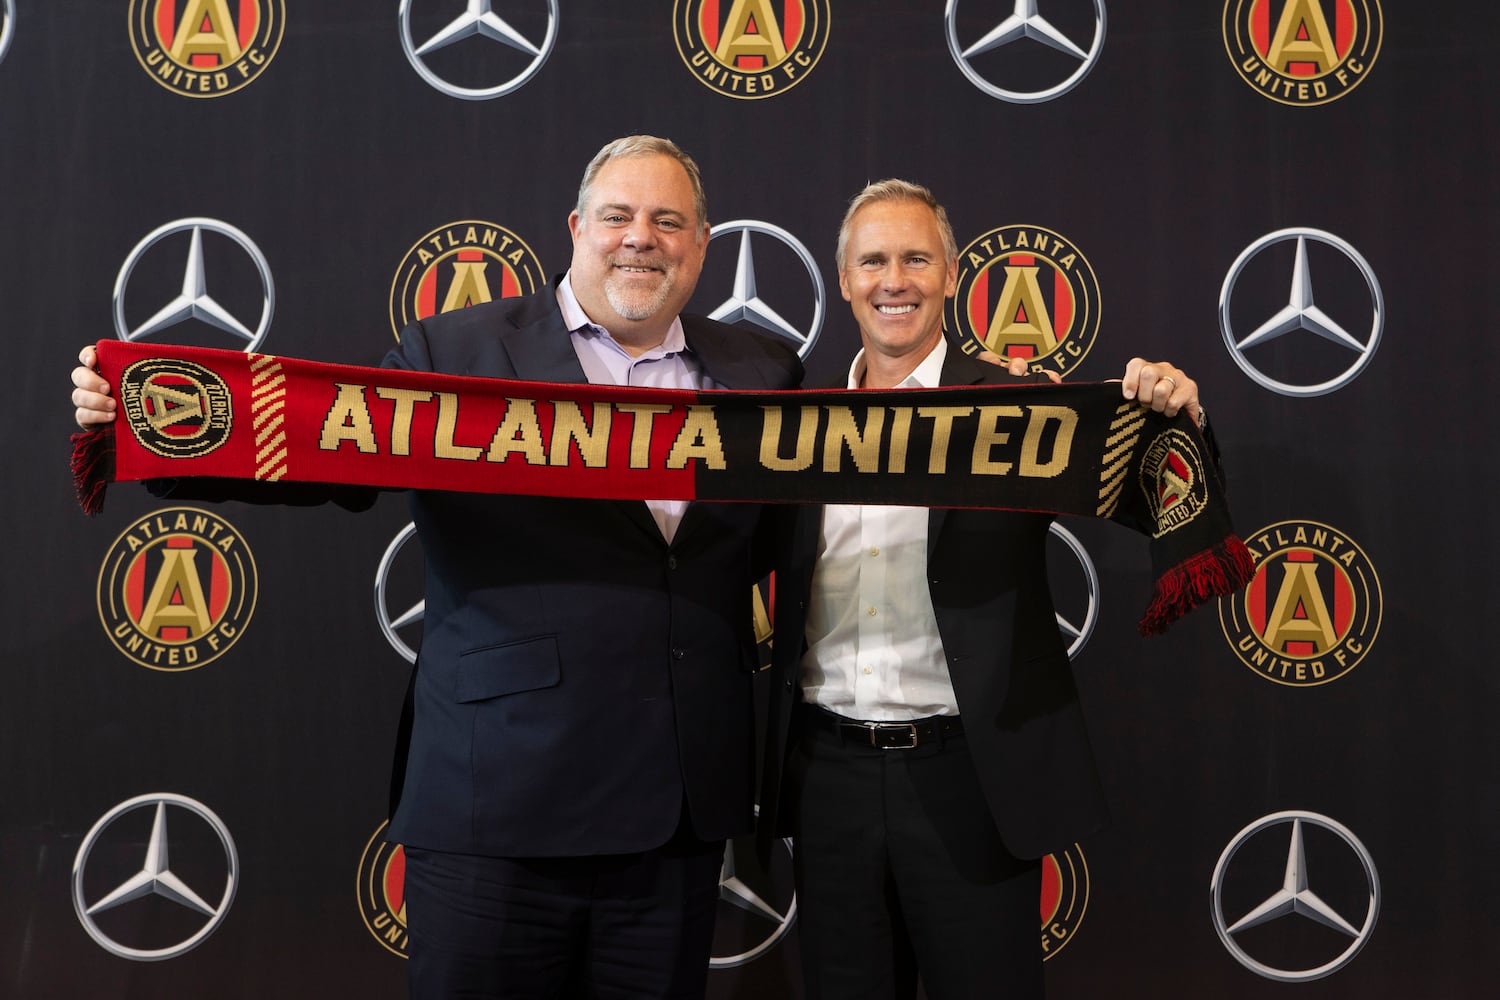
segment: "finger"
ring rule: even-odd
[[[71,375],[73,384],[77,389],[107,397],[110,393],[109,383],[90,367],[80,366],[73,369]],[[111,407],[114,401],[110,400]]]
[[[1198,407],[1198,392],[1196,383],[1179,369],[1167,368],[1159,372],[1157,380],[1153,390],[1152,407],[1169,416],[1176,416],[1182,409],[1187,409],[1189,416],[1195,419]]]
[[[91,368],[95,367],[97,358],[95,346],[91,344],[83,346],[79,353],[78,359],[81,365],[85,367]]]
[[[1010,374],[1018,377],[1028,375],[1028,363],[1026,359],[1017,357],[1008,359],[1007,367]]]
[[[1143,358],[1133,357],[1128,362],[1124,376],[1121,381],[1122,396],[1126,399],[1133,399],[1137,398],[1140,387],[1141,371],[1147,364]]]

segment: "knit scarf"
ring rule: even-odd
[[[1247,549],[1233,531],[1221,476],[1197,428],[1183,413],[1171,419],[1122,398],[1118,383],[992,385],[898,390],[696,391],[517,381],[340,365],[234,351],[103,341],[98,344],[98,371],[115,388],[119,415],[106,429],[74,436],[73,470],[81,504],[89,514],[101,510],[106,482],[192,477],[630,500],[851,503],[1018,510],[1111,519],[1149,536],[1155,591],[1139,628],[1157,634],[1197,604],[1241,588],[1255,571]]]

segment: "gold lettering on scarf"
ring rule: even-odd
[[[866,407],[865,428],[862,436],[854,422],[852,408],[832,405],[827,408],[829,417],[824,450],[824,472],[839,472],[842,464],[842,449],[846,444],[857,471],[864,473],[879,472],[881,465],[881,442],[885,413],[885,407]]]
[[[521,453],[529,465],[547,465],[547,457],[534,401],[523,398],[508,398],[504,419],[493,436],[485,459],[490,462],[504,462],[511,453]]]
[[[337,394],[323,425],[319,441],[319,449],[336,452],[344,441],[353,441],[359,452],[373,454],[378,451],[372,423],[364,394],[365,386],[347,383],[336,383]]]
[[[809,468],[814,460],[819,407],[803,406],[799,408],[800,413],[795,454],[790,459],[780,456],[779,447],[783,421],[783,412],[791,407],[761,406],[764,416],[759,458],[762,467],[775,471],[797,472]]]
[[[1079,419],[1076,411],[1069,407],[1039,405],[1030,407],[1030,417],[1023,442],[1020,475],[1030,478],[1054,478],[1067,469],[1074,435]],[[1049,462],[1041,462],[1040,450],[1048,424],[1055,421],[1057,426]]]
[[[1020,407],[1011,405],[979,406],[979,425],[976,432],[972,461],[972,469],[976,474],[1003,475],[1013,469],[1013,462],[995,461],[990,458],[994,447],[1009,443],[1010,431],[1000,431],[998,425],[1001,419],[1019,417],[1024,415]]]
[[[630,452],[630,469],[644,469],[649,466],[650,448],[653,422],[656,414],[670,412],[672,406],[665,404],[641,404],[622,403],[615,405],[618,411],[635,417],[632,428]]]
[[[759,465],[773,472],[802,472],[821,460],[822,472],[839,473],[850,463],[858,473],[905,474],[912,440],[929,442],[926,473],[936,476],[948,473],[953,440],[972,425],[973,447],[967,467],[954,471],[981,476],[1017,475],[1028,478],[1055,478],[1069,467],[1079,415],[1072,407],[1044,405],[1026,407],[1015,405],[884,407],[866,408],[862,431],[850,406],[762,406],[763,422],[759,452]],[[798,414],[796,452],[789,456],[780,451],[784,422],[791,412]],[[824,415],[827,421],[820,439],[817,431]],[[1008,456],[997,450],[1010,447]]]
[[[447,392],[437,392],[438,412],[435,430],[433,453],[435,457],[471,461],[479,459],[483,453],[483,449],[477,446],[456,444],[454,440],[458,417],[459,399],[457,393]]]
[[[956,418],[967,417],[973,412],[973,406],[925,406],[918,408],[917,415],[934,421],[931,437],[928,472],[932,474],[941,474],[947,472],[947,455],[952,434],[953,422]]]
[[[611,406],[605,402],[594,402],[593,407],[593,424],[592,429],[585,424],[580,406],[573,401],[557,401],[552,403],[554,414],[551,447],[551,465],[556,466],[567,466],[570,460],[569,441],[576,442],[584,466],[590,468],[603,468],[607,465],[609,435],[611,426]]]
[[[392,415],[392,426],[390,442],[390,454],[400,456],[410,455],[410,431],[416,403],[430,401],[433,393],[423,390],[407,390],[383,387],[376,387],[375,392],[379,398],[391,401],[395,404]],[[325,436],[328,431],[325,424]]]
[[[672,446],[667,459],[667,469],[684,469],[693,458],[701,459],[707,468],[721,470],[727,467],[720,431],[712,405],[689,405],[683,426]]]

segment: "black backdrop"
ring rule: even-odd
[[[796,82],[747,100],[706,84],[701,25],[714,22],[700,1],[557,0],[555,44],[533,77],[493,100],[459,100],[425,81],[404,54],[396,2],[246,0],[224,6],[258,57],[230,93],[187,96],[160,82],[137,27],[181,15],[185,0],[0,0],[0,296],[17,405],[5,475],[4,606],[12,610],[0,707],[0,995],[22,997],[402,996],[399,926],[370,902],[393,730],[409,666],[381,631],[375,588],[398,615],[418,594],[411,553],[381,559],[407,522],[399,496],[365,514],[225,505],[209,512],[255,567],[229,562],[208,590],[240,599],[234,642],[194,670],[149,669],[114,643],[120,542],[177,513],[135,488],[114,488],[100,518],[78,513],[67,470],[66,373],[82,343],[116,335],[111,293],[141,239],[174,221],[203,218],[238,228],[261,251],[274,278],[275,310],[259,351],[373,365],[390,344],[402,262],[425,235],[477,219],[523,240],[541,276],[562,271],[570,253],[565,221],[583,164],[606,139],[638,131],[672,136],[701,162],[713,221],[752,220],[760,294],[804,335],[812,309],[803,265],[765,229],[783,229],[810,250],[828,294],[824,326],[806,359],[814,378],[840,372],[858,343],[831,262],[843,202],[868,179],[897,174],[929,184],[950,209],[961,247],[1003,226],[1046,227],[1079,249],[1099,281],[1098,337],[1075,328],[1069,379],[1112,378],[1131,354],[1169,358],[1197,377],[1226,453],[1237,525],[1265,565],[1267,594],[1200,610],[1158,640],[1134,635],[1147,588],[1144,543],[1104,524],[1069,523],[1097,576],[1096,621],[1075,662],[1114,817],[1111,828],[1060,858],[1067,910],[1043,928],[1053,995],[1067,997],[1470,997],[1494,983],[1497,695],[1486,630],[1495,600],[1488,463],[1497,354],[1489,349],[1500,142],[1493,4],[1292,3],[1358,61],[1357,85],[1303,107],[1240,77],[1239,35],[1278,21],[1287,2],[1201,0],[1136,3],[1042,0],[1050,24],[1088,50],[1098,8],[1109,16],[1096,63],[1062,96],[1032,104],[995,98],[961,72],[944,27],[969,46],[1015,5],[931,0],[777,0],[767,8],[791,24]],[[89,905],[142,867],[152,814],[138,809],[88,835],[116,806],[140,796],[178,795],[209,808],[231,834],[240,866],[232,905],[198,947],[159,962],[130,961],[94,942],[72,900],[73,865]],[[1237,962],[1225,940],[1265,967],[1305,971],[1332,960],[1354,940],[1299,913],[1224,937],[1215,932],[1215,885],[1231,922],[1282,886],[1291,826],[1271,824],[1215,869],[1240,832],[1288,810],[1302,815],[1310,889],[1359,930],[1371,883],[1338,826],[1362,845],[1379,880],[1380,910],[1352,961],[1310,985],[1285,984]],[[1310,562],[1328,602],[1283,612],[1296,625],[1325,614],[1351,668],[1298,682],[1242,663],[1275,597]],[[177,945],[207,919],[158,893],[88,918],[107,940],[144,950]],[[193,810],[168,803],[171,870],[212,905],[224,886],[225,853]],[[1078,69],[1079,60],[1027,39],[968,59],[976,75],[1005,90],[1041,90]],[[167,235],[128,269],[123,311],[132,329],[180,290],[188,236]],[[211,224],[202,240],[209,293],[253,328],[261,306],[255,267]],[[712,996],[794,997],[795,925],[758,958],[712,974]],[[478,88],[521,74],[530,57],[478,37],[423,57],[435,77]],[[1238,341],[1287,302],[1296,242],[1267,236],[1301,230],[1320,315],[1265,345],[1228,347],[1219,306]],[[738,239],[717,241],[693,308],[712,311],[731,288]],[[774,927],[725,902],[720,955],[742,954]],[[535,42],[547,33],[545,0],[495,0],[494,11]],[[419,45],[465,9],[458,0],[412,0],[410,23]],[[762,872],[741,855],[739,878],[777,913],[790,909],[784,871]],[[194,318],[150,335],[170,343],[245,344]],[[1083,608],[1088,592],[1060,544],[1056,586],[1063,606]],[[1340,241],[1367,262],[1385,306],[1376,347],[1368,284]],[[1342,346],[1308,331],[1322,314],[1350,335]],[[1288,662],[1311,664],[1307,643],[1283,647]],[[1319,395],[1270,387],[1330,383]],[[392,630],[414,646],[419,625]]]

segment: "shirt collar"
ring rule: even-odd
[[[619,346],[607,329],[591,320],[582,308],[572,288],[569,271],[558,284],[556,291],[557,300],[566,326],[571,334],[586,336],[603,336]],[[667,356],[686,351],[685,338],[680,318],[675,316],[660,346],[646,353],[650,356]]]
[[[946,337],[941,337],[933,348],[923,360],[896,388],[935,388],[941,385],[941,373],[948,349]],[[847,387],[852,389],[860,386],[866,370],[865,359],[865,351],[862,347],[854,358],[849,371]]]

